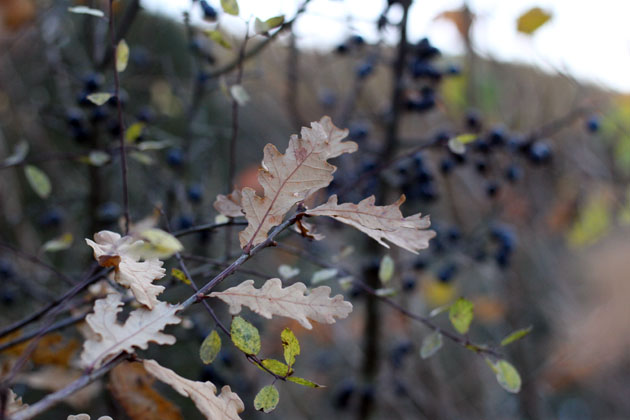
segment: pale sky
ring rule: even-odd
[[[559,68],[578,78],[630,94],[630,0],[616,0],[583,1],[575,0],[468,0],[469,6],[479,17],[474,30],[474,41],[479,52],[500,60],[528,62],[547,70]],[[377,37],[374,23],[386,4],[386,0],[312,0],[303,16],[299,19],[296,29],[301,45],[320,48],[331,48],[338,44],[350,33],[359,33],[369,41]],[[409,23],[410,39],[414,41],[426,36],[439,48],[449,55],[463,52],[463,46],[455,28],[450,22],[433,20],[440,12],[461,7],[463,0],[417,1],[411,7]],[[239,0],[240,19],[224,16],[221,26],[236,28],[244,26],[243,21],[251,17],[264,19],[281,14],[291,18],[302,0]],[[530,37],[516,32],[516,18],[534,5],[553,13],[553,19]],[[190,8],[191,0],[142,0],[145,9],[163,12],[179,19],[182,11]],[[400,9],[393,9],[389,15],[394,21],[399,19]],[[220,11],[220,0],[209,0]],[[396,42],[396,34],[392,30],[390,37],[392,42]],[[348,26],[348,19],[352,20],[352,31]],[[197,16],[202,16],[197,6],[195,12]]]

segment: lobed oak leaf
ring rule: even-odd
[[[86,321],[91,330],[99,336],[85,341],[81,358],[81,362],[84,367],[90,366],[96,368],[100,366],[111,357],[123,352],[132,353],[134,348],[146,349],[149,342],[153,342],[170,345],[175,343],[175,337],[161,332],[167,325],[178,324],[182,320],[174,314],[181,309],[181,305],[172,305],[165,302],[157,302],[152,310],[141,308],[132,311],[124,324],[117,323],[117,315],[122,309],[121,294],[110,294],[106,298],[97,300],[94,305],[94,313],[87,315]]]
[[[271,319],[273,314],[295,319],[306,329],[313,329],[309,319],[322,323],[331,324],[335,322],[335,318],[345,319],[352,310],[352,303],[343,300],[342,294],[330,298],[331,289],[327,286],[322,286],[312,289],[310,293],[306,295],[307,287],[301,282],[295,283],[283,289],[281,279],[273,278],[266,281],[260,289],[255,289],[253,280],[248,280],[236,286],[221,292],[213,292],[209,296],[218,298],[229,304],[229,310],[232,315],[240,313],[242,306],[246,306],[263,317]]]
[[[307,215],[316,216],[327,216],[354,227],[374,239],[380,244],[389,249],[389,245],[383,241],[388,241],[402,248],[414,253],[429,246],[429,240],[435,236],[435,231],[427,230],[430,226],[429,216],[422,217],[420,213],[406,217],[403,216],[399,208],[405,200],[404,194],[395,203],[384,206],[376,206],[374,195],[366,198],[357,204],[349,203],[338,204],[337,195],[332,195],[327,202],[306,212]]]
[[[12,389],[8,388],[8,394],[6,398],[4,409],[5,410],[4,414],[9,415],[9,416],[18,412],[28,407],[28,405],[23,402],[21,397],[14,393]]]
[[[180,394],[191,399],[202,414],[209,420],[233,420],[240,419],[239,413],[244,410],[244,404],[238,395],[231,391],[230,387],[226,385],[222,388],[220,394],[216,395],[217,390],[214,384],[208,381],[204,382],[193,381],[182,377],[178,375],[172,370],[159,365],[155,360],[143,360],[144,369],[159,380],[169,385]]]
[[[316,191],[329,185],[337,168],[326,161],[342,154],[355,152],[358,147],[356,143],[350,141],[342,142],[349,132],[335,127],[330,118],[325,116],[318,122],[313,122],[310,128],[302,127],[301,138],[296,135],[291,136],[288,147],[283,156],[273,144],[267,144],[264,149],[264,156],[258,178],[264,192],[262,197],[256,194],[255,190],[247,187],[242,189],[242,205],[248,224],[247,228],[239,234],[241,247],[245,248],[257,245],[265,240],[270,229],[281,223],[285,214],[296,204],[304,200]]]
[[[121,285],[130,289],[137,301],[152,310],[159,302],[157,296],[162,293],[165,288],[151,283],[155,280],[160,279],[165,276],[165,270],[162,266],[163,262],[155,258],[140,262],[139,257],[135,251],[144,242],[136,240],[130,236],[122,236],[114,232],[108,231],[102,231],[94,234],[94,241],[86,239],[87,244],[93,248],[95,258],[102,267],[115,267],[114,280]]]
[[[241,203],[242,198],[240,190],[234,190],[233,192],[227,195],[219,194],[216,199],[213,205],[216,210],[221,214],[228,217],[240,217],[244,215]]]

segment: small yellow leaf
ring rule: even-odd
[[[254,406],[256,410],[262,411],[265,413],[269,413],[275,409],[279,401],[279,395],[278,391],[274,385],[268,385],[261,389],[256,396],[254,402]]]
[[[237,0],[221,0],[221,6],[224,11],[225,12],[231,15],[237,16],[239,13],[239,6]]]
[[[294,371],[290,367],[286,365],[286,364],[274,359],[262,359],[262,365],[267,369],[276,375],[282,377],[286,377]],[[264,370],[263,368],[259,366],[260,370]]]
[[[283,24],[284,22],[284,15],[279,15],[281,16],[276,16],[269,19],[263,21],[258,18],[255,18],[254,29],[257,34],[263,34]]]
[[[259,353],[261,346],[260,336],[257,328],[239,316],[237,316],[232,320],[231,327],[231,338],[236,347],[248,355],[255,355]]]
[[[47,175],[40,169],[35,166],[31,165],[27,165],[24,170],[25,171],[25,175],[29,184],[33,190],[39,197],[43,199],[47,198],[50,194],[52,190],[51,183]]]
[[[142,135],[144,127],[145,127],[145,123],[141,122],[135,122],[126,129],[125,134],[125,141],[128,143],[134,143]]]
[[[56,252],[68,249],[72,245],[73,241],[73,235],[70,233],[66,233],[54,239],[47,241],[42,247],[43,252]]]
[[[204,364],[208,364],[212,363],[218,355],[221,349],[221,340],[216,330],[213,330],[204,340],[200,348],[200,357]]]
[[[449,312],[449,318],[451,322],[457,331],[462,334],[466,334],[468,331],[471,323],[473,319],[473,303],[464,298],[460,298],[451,305]]]
[[[521,378],[518,372],[513,365],[508,362],[504,360],[500,360],[495,363],[489,362],[490,365],[496,375],[497,380],[501,387],[511,393],[519,393],[521,386]]]
[[[287,380],[303,386],[305,386],[313,388],[325,388],[325,386],[324,386],[303,378],[294,376],[291,376],[287,378]]]
[[[222,33],[218,30],[208,30],[210,31],[206,31],[206,35],[213,41],[218,44],[222,47],[226,49],[231,50],[232,49],[232,45],[226,40]]]
[[[538,29],[546,23],[552,18],[551,14],[538,7],[534,7],[521,15],[517,20],[517,30],[522,33],[529,35],[531,35]]]
[[[189,279],[183,271],[176,268],[172,268],[171,273],[173,277],[174,277],[185,284],[190,285],[191,283],[190,279]]]
[[[87,98],[88,100],[98,106],[100,106],[106,103],[113,95],[109,93],[103,92],[99,92],[97,93],[93,93],[88,95]]]
[[[297,338],[294,334],[289,328],[285,328],[281,334],[282,345],[284,350],[284,356],[285,360],[289,367],[291,367],[294,365],[296,358],[300,353],[300,346],[299,342]]]
[[[127,68],[129,56],[129,46],[123,38],[118,44],[116,48],[116,69],[118,73],[123,72]]]
[[[395,266],[393,259],[389,255],[385,255],[382,259],[379,267],[378,276],[380,280],[383,284],[387,284],[391,279],[393,277]]]
[[[166,259],[178,252],[182,251],[184,248],[180,241],[175,236],[160,229],[155,228],[151,228],[141,232],[140,235],[146,242],[141,246],[139,252],[145,258],[153,258]]]

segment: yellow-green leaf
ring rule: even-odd
[[[119,42],[116,48],[116,68],[117,72],[123,72],[126,68],[128,63],[129,55],[129,47],[125,40],[123,39],[119,41]]]
[[[148,166],[153,164],[154,162],[153,158],[145,153],[137,152],[138,151],[134,151],[130,153],[129,152],[129,156],[140,163]]]
[[[500,360],[495,363],[488,361],[488,363],[496,375],[496,378],[501,387],[511,393],[519,393],[521,386],[521,378],[518,372],[512,364],[504,360]]]
[[[521,15],[517,20],[517,30],[522,33],[529,35],[531,35],[538,29],[546,23],[552,18],[551,14],[538,7],[534,7]]]
[[[208,30],[210,31],[206,31],[206,35],[213,41],[220,45],[222,47],[226,49],[231,50],[232,49],[232,45],[226,40],[222,33],[218,30]]]
[[[256,396],[254,400],[254,406],[256,410],[262,411],[265,413],[269,413],[275,409],[279,401],[279,395],[278,391],[274,385],[268,385],[261,389]]]
[[[50,240],[43,244],[42,249],[45,252],[56,252],[68,249],[72,245],[73,241],[73,235],[70,233],[64,233],[64,234],[54,239]]]
[[[221,349],[221,339],[216,330],[213,330],[204,340],[201,345],[200,350],[200,357],[204,364],[210,364],[215,360]]]
[[[163,140],[159,141],[145,141],[137,144],[137,146],[138,150],[142,151],[155,150],[159,150],[172,146],[173,144],[171,141],[167,140]]]
[[[529,327],[522,329],[517,330],[511,333],[507,336],[500,342],[501,346],[505,346],[509,344],[522,338],[527,335],[532,331],[533,327],[534,326],[529,326]]]
[[[289,328],[285,328],[281,334],[282,345],[284,350],[284,356],[285,360],[289,367],[291,367],[294,365],[296,358],[300,353],[300,346],[299,342],[297,338],[294,334]]]
[[[171,234],[156,228],[151,228],[140,232],[140,237],[145,241],[135,250],[144,258],[154,258],[165,259],[184,249],[182,243],[175,237]]]
[[[259,332],[257,328],[250,323],[239,316],[237,316],[232,320],[231,327],[231,338],[236,347],[248,355],[256,355],[260,351],[261,343]]]
[[[423,339],[422,345],[420,351],[420,355],[422,359],[426,359],[430,357],[438,351],[442,347],[443,343],[442,335],[439,331],[435,331]]]
[[[29,184],[33,190],[39,197],[44,199],[48,197],[52,190],[51,183],[47,175],[40,169],[35,166],[31,165],[27,165],[24,170],[25,171],[25,175]]]
[[[294,371],[290,367],[286,365],[286,364],[274,359],[263,359],[261,362],[264,367],[276,375],[282,377],[286,377]],[[263,368],[259,366],[260,370],[264,370]]]
[[[237,16],[239,13],[239,6],[237,0],[221,0],[221,6],[224,11],[225,12],[231,15]]]
[[[145,123],[141,122],[135,122],[126,129],[125,134],[125,141],[128,143],[134,143],[142,135],[144,127],[145,127]]]
[[[380,263],[379,269],[378,276],[380,280],[383,284],[387,284],[391,279],[393,277],[395,266],[393,259],[389,255],[385,255],[382,259]]]
[[[279,15],[281,16],[276,16],[263,21],[258,18],[255,19],[254,28],[255,32],[259,34],[263,34],[283,24],[285,19],[284,15]]]
[[[100,106],[106,103],[113,95],[109,93],[103,92],[99,92],[97,93],[93,93],[88,95],[87,98],[88,100],[98,106]]]
[[[190,280],[182,270],[176,268],[172,268],[171,273],[171,275],[180,281],[190,286],[191,282]]]
[[[250,99],[249,95],[242,85],[238,84],[230,86],[230,93],[232,97],[237,103],[239,106],[243,106],[248,103]]]
[[[473,319],[473,303],[464,298],[460,298],[450,306],[449,314],[449,318],[451,322],[455,328],[459,333],[464,334],[468,332],[471,323]]]
[[[299,377],[293,376],[291,376],[287,378],[287,380],[295,383],[301,385],[313,388],[321,388],[325,387],[325,386],[318,384],[306,379]]]

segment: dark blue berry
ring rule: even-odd
[[[599,131],[600,127],[600,119],[596,116],[591,116],[587,121],[586,126],[588,131],[592,133],[595,133]]]
[[[414,78],[424,78],[434,80],[439,80],[442,75],[440,71],[434,66],[429,62],[422,59],[416,59],[410,64],[410,69],[411,73]]]
[[[202,9],[204,17],[204,19],[211,21],[215,21],[217,17],[218,14],[216,9],[212,6],[205,0],[200,0],[200,5]]]
[[[440,165],[440,170],[442,174],[447,175],[452,172],[455,166],[455,162],[451,158],[447,157],[445,157],[441,160]]]
[[[187,229],[193,226],[194,222],[193,217],[189,215],[182,215],[178,218],[178,222],[177,224],[179,229]]]
[[[427,60],[435,57],[439,55],[441,51],[432,45],[428,38],[422,38],[416,46],[416,54],[419,58]]]
[[[167,163],[172,167],[178,167],[182,165],[184,160],[184,155],[182,149],[178,148],[172,148],[168,151],[167,158]]]
[[[456,264],[451,262],[452,263],[448,263],[440,268],[437,273],[437,277],[440,282],[447,283],[451,281],[457,273],[458,269]]]
[[[108,113],[104,107],[95,107],[92,111],[90,115],[90,121],[93,123],[97,123],[102,121],[106,119],[108,115]]]
[[[2,304],[6,306],[10,306],[14,304],[16,299],[14,292],[13,292],[9,290],[3,290],[1,298]]]
[[[364,38],[360,35],[357,34],[350,37],[349,42],[357,46],[361,46],[365,44],[365,42]]]
[[[191,202],[196,203],[197,203],[201,202],[203,195],[203,188],[201,184],[193,184],[188,187],[187,193],[188,197],[188,198]]]
[[[429,202],[436,200],[438,197],[438,193],[434,183],[432,182],[426,182],[419,184],[419,198],[424,201]]]
[[[418,270],[422,270],[426,268],[427,267],[429,263],[427,259],[423,258],[419,258],[415,260],[414,265],[414,269]]]
[[[487,172],[488,166],[487,161],[483,160],[477,160],[475,163],[475,168],[480,174],[484,174]]]
[[[359,64],[356,69],[356,73],[358,77],[362,79],[367,77],[368,76],[373,72],[374,68],[373,64],[369,61],[366,61],[366,62]]]
[[[461,70],[460,67],[454,64],[451,64],[447,67],[446,72],[449,76],[450,75],[456,76],[461,74]]]
[[[473,145],[474,145],[474,149],[478,152],[485,154],[488,154],[490,151],[490,144],[487,140],[483,139],[480,138],[475,141]]]
[[[140,122],[148,123],[152,121],[154,117],[154,114],[152,110],[148,107],[143,107],[138,113],[136,117]]]
[[[477,131],[481,129],[482,124],[481,119],[481,117],[478,111],[474,110],[469,110],[466,115],[465,120],[466,125],[469,129]]]
[[[12,278],[15,274],[15,272],[12,265],[9,261],[5,260],[0,260],[0,278],[5,279]]]
[[[92,93],[98,91],[101,87],[104,81],[104,79],[102,75],[98,73],[92,73],[85,77],[84,82],[84,88],[87,92]]]
[[[114,202],[104,202],[98,209],[97,213],[97,217],[98,221],[104,224],[111,224],[116,222],[122,213],[120,205]]]
[[[509,182],[514,183],[521,179],[522,177],[522,169],[518,166],[513,164],[513,165],[508,166],[508,167],[505,172],[505,177]]]
[[[92,107],[96,105],[93,102],[88,99],[88,94],[89,96],[90,92],[82,92],[78,94],[77,99],[77,104],[82,107]]]
[[[416,285],[416,281],[415,277],[411,276],[407,276],[403,279],[402,284],[402,290],[405,291],[411,291],[415,289]]]
[[[337,102],[337,97],[334,92],[328,89],[326,89],[321,91],[319,95],[319,99],[322,105],[323,106],[328,108],[331,107],[335,106]]]
[[[54,227],[58,226],[62,223],[63,219],[63,215],[60,209],[56,208],[51,208],[42,215],[39,220],[39,224],[43,227]]]
[[[355,122],[350,124],[349,131],[349,138],[353,140],[363,140],[367,137],[369,133],[369,129],[366,123],[360,122]]]
[[[83,114],[80,110],[75,108],[72,108],[67,111],[66,116],[66,122],[67,122],[69,126],[78,128],[82,125],[83,121]]]
[[[451,226],[447,231],[447,236],[449,240],[449,241],[454,243],[458,241],[461,237],[461,231],[455,226]]]
[[[552,155],[551,148],[547,143],[540,141],[536,141],[530,147],[528,156],[531,162],[535,164],[542,164],[547,163],[551,159]]]
[[[492,198],[497,196],[498,193],[500,189],[500,185],[495,181],[491,181],[487,183],[485,188],[487,196]]]
[[[501,126],[496,126],[489,132],[488,138],[490,145],[495,146],[500,146],[506,144],[506,137],[507,137],[505,128]]]
[[[336,52],[341,55],[348,53],[349,49],[348,45],[344,43],[342,43],[336,47]]]
[[[348,407],[351,399],[356,390],[356,386],[353,380],[344,380],[334,392],[333,402],[333,406],[338,409],[342,410]]]

